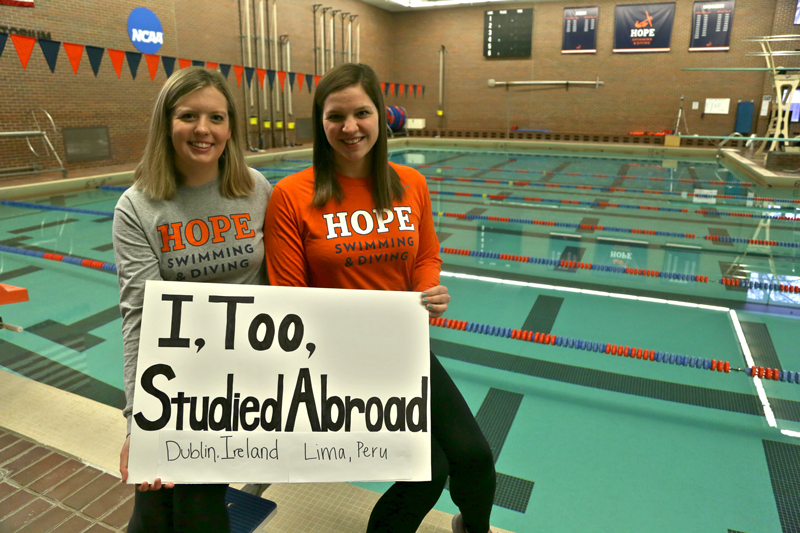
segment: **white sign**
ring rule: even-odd
[[[771,95],[764,95],[762,99],[762,103],[760,111],[760,116],[768,116],[769,112],[769,107],[771,100]]]
[[[721,99],[707,98],[705,101],[705,106],[704,113],[709,114],[721,114],[725,115],[729,113],[730,99]]]
[[[320,289],[157,281],[146,282],[134,402],[128,484],[157,479],[183,483],[253,483],[430,480],[430,417],[428,316],[417,293],[405,292]]]
[[[702,189],[694,188],[694,194],[693,203],[708,204],[717,204],[716,197],[718,191],[715,189]]]

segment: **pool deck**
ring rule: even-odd
[[[125,421],[119,410],[8,372],[0,372],[0,473],[0,532],[64,533],[124,531],[133,506],[133,486],[122,484],[118,473],[119,451],[125,437]],[[262,496],[278,504],[276,515],[264,530],[270,533],[349,533],[366,530],[369,513],[381,494],[345,483],[271,485]],[[418,529],[418,533],[451,533],[450,524],[453,515],[433,509]],[[243,484],[231,484],[235,488],[243,489]],[[497,533],[505,530],[492,529]]]

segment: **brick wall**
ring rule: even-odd
[[[791,0],[743,0],[736,3],[730,52],[688,53],[692,0],[677,0],[670,53],[612,54],[614,1],[601,0],[596,55],[561,55],[562,8],[574,4],[565,0],[512,5],[534,8],[533,56],[522,59],[485,59],[482,52],[484,6],[392,13],[356,0],[332,0],[331,8],[357,15],[361,28],[361,61],[373,66],[383,81],[426,85],[425,98],[387,96],[387,104],[403,105],[411,117],[427,119],[428,127],[470,130],[504,130],[510,126],[566,132],[622,134],[632,131],[658,131],[674,128],[680,96],[684,95],[690,133],[725,135],[733,130],[737,100],[755,100],[757,110],[763,94],[772,94],[770,78],[762,73],[737,72],[717,73],[680,71],[684,67],[763,67],[763,58],[745,56],[759,46],[740,41],[747,36],[798,33],[792,22],[796,3]],[[125,62],[121,79],[117,79],[107,54],[96,78],[84,53],[79,74],[74,75],[62,47],[55,74],[51,73],[37,44],[26,70],[22,69],[10,39],[0,60],[0,131],[31,130],[30,110],[44,108],[52,114],[59,128],[108,126],[112,159],[70,164],[70,169],[135,162],[140,157],[153,100],[166,77],[162,67],[151,83],[144,59],[134,81]],[[239,0],[151,0],[146,4],[161,20],[166,38],[159,55],[241,64]],[[140,2],[132,0],[37,0],[35,9],[0,6],[0,26],[50,32],[51,39],[134,51],[127,35],[127,16]],[[290,36],[292,55],[291,72],[314,73],[313,0],[278,1],[278,34]],[[597,76],[606,84],[599,89],[540,87],[489,89],[486,80],[594,80]],[[0,168],[28,165],[34,161],[24,140],[0,139]],[[444,118],[436,117],[438,90],[438,51],[443,44],[447,49]],[[263,106],[251,106],[231,71],[230,80],[243,116],[270,118]],[[732,98],[731,114],[700,117],[705,98]],[[311,94],[295,90],[292,99],[293,120],[310,117]],[[51,137],[62,159],[67,160],[60,133]],[[335,23],[337,48],[341,48],[341,23],[338,15]],[[251,144],[258,145],[258,127],[250,127]],[[272,145],[272,136],[265,131],[264,147]],[[785,67],[800,64],[795,58],[786,58]],[[759,134],[767,128],[766,120],[758,120]],[[691,110],[692,101],[700,102],[700,110]],[[280,133],[274,142],[283,144]],[[53,159],[41,163],[52,167]]]
[[[122,77],[118,80],[107,53],[103,58],[98,77],[94,76],[85,52],[77,75],[73,74],[66,52],[61,48],[55,73],[51,72],[38,45],[34,49],[26,69],[22,68],[10,38],[0,59],[0,131],[28,131],[34,129],[30,110],[43,108],[51,114],[60,131],[49,136],[62,160],[66,163],[66,154],[60,128],[108,126],[111,159],[67,164],[70,169],[133,163],[140,158],[154,99],[166,77],[162,66],[152,82],[143,57],[135,80],[131,77],[127,62],[123,63]],[[131,11],[143,3],[134,0],[36,0],[35,9],[0,6],[0,24],[16,34],[19,29],[48,32],[52,40],[135,51],[127,35],[127,18]],[[161,20],[165,38],[160,55],[241,65],[239,0],[150,0],[147,5]],[[388,76],[391,45],[391,13],[354,0],[336,0],[331,7],[358,15],[361,26],[361,60],[374,65],[380,76]],[[292,53],[291,72],[314,73],[312,0],[278,1],[278,35],[289,35]],[[35,160],[24,139],[0,139],[0,169],[34,164],[48,168],[57,164],[53,157]],[[252,106],[243,89],[237,87],[232,69],[229,78],[244,125],[246,116],[258,116],[258,106]],[[299,93],[295,82],[292,119],[310,116],[311,96],[306,89]],[[258,127],[249,127],[251,144],[258,145]],[[341,21],[336,17],[337,48],[341,48]],[[265,146],[270,147],[271,135],[264,133]],[[261,119],[269,119],[262,104]],[[34,141],[34,147],[40,152],[41,142]],[[251,14],[251,27],[259,20]],[[283,115],[275,114],[274,119],[283,119]],[[282,145],[281,134],[275,141]]]
[[[514,8],[532,7],[534,11],[533,51],[530,59],[486,59],[482,54],[484,6],[395,14],[394,63],[395,72],[415,72],[414,78],[427,85],[427,97],[424,101],[403,100],[410,117],[426,118],[429,126],[451,129],[505,129],[509,126],[567,132],[623,134],[632,131],[660,131],[674,128],[681,94],[685,96],[685,107],[690,132],[707,135],[726,135],[733,132],[737,100],[755,100],[758,110],[762,95],[772,92],[764,74],[744,72],[681,72],[684,67],[764,67],[765,61],[758,57],[747,57],[746,53],[759,50],[758,44],[740,42],[744,37],[798,32],[791,24],[796,3],[788,0],[749,0],[736,2],[730,52],[688,52],[693,0],[677,0],[670,53],[613,54],[614,1],[597,1],[587,3],[600,6],[596,54],[561,55],[563,8],[575,5],[566,1],[514,4]],[[486,80],[594,80],[598,77],[606,84],[599,89],[541,87],[489,88]],[[436,118],[438,91],[438,49],[442,44],[447,48],[444,119]],[[731,98],[731,114],[701,116],[706,98]],[[691,110],[692,101],[700,102],[700,110]]]

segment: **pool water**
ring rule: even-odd
[[[428,179],[436,227],[443,251],[443,282],[454,296],[446,316],[464,328],[431,326],[431,344],[468,401],[492,447],[499,477],[492,524],[517,532],[629,531],[633,532],[798,531],[800,467],[800,384],[788,381],[800,368],[796,334],[800,309],[797,224],[794,191],[759,188],[711,158],[676,161],[635,156],[414,148],[393,151],[391,160],[418,168]],[[24,333],[0,335],[0,363],[5,369],[121,408],[123,402],[121,344],[117,281],[113,273],[9,253],[0,253],[0,282],[28,288],[31,302],[2,307],[4,319],[27,328]],[[0,245],[113,262],[110,217],[5,206],[0,209]],[[37,199],[44,206],[76,207],[111,213],[120,193],[111,189]],[[271,163],[261,172],[272,182],[309,165],[311,160],[291,159]],[[754,365],[782,370],[787,380],[754,380],[739,370]],[[652,351],[656,360],[605,353],[611,346]],[[556,336],[555,345],[517,339],[517,330]],[[730,372],[707,369],[705,360],[729,362]],[[436,508],[457,512],[446,490]],[[382,492],[389,484],[358,484]]]

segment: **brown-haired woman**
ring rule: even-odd
[[[221,73],[197,67],[177,71],[167,80],[156,101],[143,157],[135,172],[134,185],[122,195],[115,209],[113,239],[120,289],[120,308],[123,319],[124,374],[126,406],[122,413],[128,418],[128,436],[119,457],[123,483],[128,479],[128,453],[145,280],[194,281],[224,283],[265,284],[263,229],[265,208],[272,188],[263,176],[245,165],[233,97]],[[153,532],[223,532],[229,529],[225,498],[226,485],[174,485],[156,480],[138,480],[134,511],[128,527],[128,533]],[[233,243],[242,253],[233,264],[224,253]],[[195,257],[211,268],[200,268],[188,257]]]
[[[281,180],[276,186],[267,211],[265,243],[270,282],[274,285],[422,292],[422,301],[433,318],[443,315],[450,298],[445,287],[439,285],[441,263],[438,240],[434,229],[429,192],[424,177],[415,170],[389,162],[386,117],[379,81],[370,66],[344,63],[323,76],[315,93],[312,114],[314,133],[313,167]],[[430,357],[432,430],[431,447],[432,480],[428,482],[397,482],[379,500],[370,516],[368,532],[413,533],[438,499],[449,474],[451,496],[462,512],[452,520],[455,533],[487,533],[495,488],[495,473],[491,451],[464,399],[433,353]],[[379,261],[369,261],[361,250],[379,241],[388,245]]]

